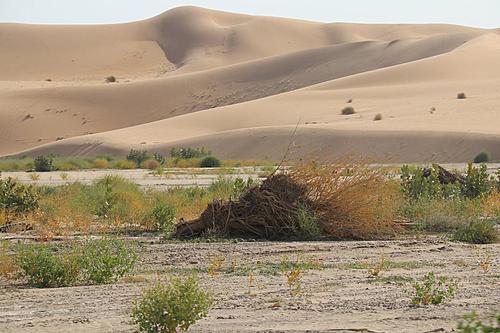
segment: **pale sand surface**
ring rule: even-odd
[[[488,150],[494,159],[500,159],[500,31],[448,25],[373,25],[340,23],[326,24],[269,17],[258,17],[220,12],[192,7],[181,7],[144,21],[125,24],[89,26],[55,26],[0,24],[0,155],[52,153],[70,155],[125,154],[131,147],[166,152],[172,147],[184,145],[205,146],[224,158],[279,159],[285,152],[295,125],[299,125],[294,141],[294,157],[331,159],[346,154],[361,154],[379,162],[463,162],[469,160],[482,150]],[[350,98],[357,114],[343,117],[340,112]],[[119,83],[104,83],[104,77],[115,75]],[[458,92],[465,92],[469,98],[462,100],[456,98]],[[375,122],[373,118],[380,112],[384,120]]]

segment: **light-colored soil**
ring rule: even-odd
[[[202,285],[213,292],[217,301],[207,318],[200,321],[193,327],[192,332],[439,332],[451,332],[463,314],[475,310],[481,315],[490,315],[500,308],[500,248],[498,244],[481,246],[453,243],[437,238],[422,238],[388,241],[352,242],[313,242],[275,243],[271,242],[213,243],[189,243],[163,244],[152,238],[140,238],[140,259],[134,276],[112,285],[46,289],[35,289],[20,285],[0,284],[0,332],[132,332],[136,330],[129,316],[132,303],[158,276],[164,280],[171,274],[189,274],[193,271],[200,271],[199,276]],[[413,308],[406,290],[411,290],[409,279],[420,278],[430,270],[458,281],[457,294],[448,304]],[[302,293],[295,297],[291,296],[284,277],[272,264],[279,264],[284,255],[291,260],[322,262],[323,269],[313,269],[305,272],[302,279]],[[208,276],[206,269],[213,257],[225,257],[224,270],[216,276]],[[370,277],[367,268],[379,262],[382,255],[392,268],[383,270],[378,279]],[[490,262],[489,270],[484,272],[478,263],[488,257]],[[224,271],[231,266],[244,273],[228,273]],[[249,284],[249,271],[253,271],[253,282]]]

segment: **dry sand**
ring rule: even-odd
[[[232,265],[238,269],[255,268],[254,278],[249,287],[248,274],[221,273],[212,277],[205,273],[198,274],[202,284],[213,292],[217,302],[207,317],[193,327],[192,332],[385,332],[403,333],[452,332],[464,314],[475,310],[482,316],[491,316],[498,307],[500,296],[500,248],[497,244],[480,246],[452,243],[434,238],[362,242],[257,243],[163,244],[152,238],[142,237],[135,239],[141,242],[140,261],[134,277],[112,285],[47,289],[21,288],[0,283],[0,332],[135,332],[137,328],[131,323],[130,312],[133,300],[137,299],[143,290],[154,282],[158,271],[162,280],[173,274],[189,274],[194,270],[205,271],[212,258],[223,256],[226,260],[224,267]],[[407,291],[411,290],[411,279],[419,279],[430,270],[458,281],[456,296],[448,303],[436,306],[412,307]],[[291,260],[320,261],[324,269],[307,271],[302,277],[302,293],[297,297],[291,297],[283,275],[276,270],[270,270],[271,264],[279,265],[284,255]],[[370,278],[367,267],[376,266],[382,255],[394,268],[383,270],[378,279]],[[478,264],[489,256],[491,257],[489,271],[483,271]],[[263,273],[257,273],[260,266]]]
[[[221,12],[193,7],[181,7],[144,21],[125,24],[88,26],[55,26],[0,24],[0,155],[52,153],[70,155],[125,154],[131,147],[166,152],[172,147],[182,145],[205,146],[224,158],[280,159],[286,149],[295,126],[299,122],[292,157],[332,158],[349,153],[363,154],[380,162],[410,162],[429,161],[462,162],[472,159],[480,150],[487,149],[494,159],[500,159],[500,35],[499,31],[448,25],[372,25],[339,23],[327,24],[269,17],[258,17]],[[350,98],[357,114],[343,117],[340,112]],[[104,77],[115,75],[119,83],[104,83]],[[465,92],[469,98],[457,101],[458,92]],[[372,121],[377,112],[382,114],[383,121]]]

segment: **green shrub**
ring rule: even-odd
[[[106,284],[114,282],[129,272],[133,267],[137,259],[137,255],[135,249],[131,246],[127,245],[124,241],[116,239],[105,238],[98,240],[88,240],[82,245],[80,250],[79,261],[82,271],[82,279],[88,283],[95,284]]]
[[[354,108],[350,106],[346,106],[348,107],[343,108],[341,112],[342,115],[351,115],[356,113]]]
[[[207,316],[209,309],[213,303],[212,297],[199,286],[196,278],[192,276],[183,281],[173,277],[168,285],[158,284],[145,292],[141,299],[135,302],[132,311],[132,315],[134,322],[138,324],[140,332],[157,333],[175,333],[178,329],[185,331],[198,320]]]
[[[32,211],[39,207],[39,196],[34,187],[25,185],[9,177],[4,180],[0,179],[0,211],[12,212],[18,214]]]
[[[483,324],[483,322],[479,320],[477,315],[474,311],[473,313],[465,315],[464,318],[465,322],[460,322],[457,328],[459,333],[500,333],[500,314],[496,314],[496,324],[492,323],[491,325],[487,324]]]
[[[319,220],[313,213],[311,210],[306,207],[302,207],[298,210],[297,223],[298,229],[296,233],[299,238],[303,240],[316,240],[320,238],[321,234],[321,228]]]
[[[147,151],[143,150],[136,150],[132,149],[126,157],[126,160],[131,161],[133,161],[136,165],[137,168],[140,168],[141,164],[148,159],[148,155]]]
[[[164,166],[166,162],[166,158],[162,155],[158,153],[154,153],[153,156],[154,160],[155,160],[162,166]]]
[[[453,236],[453,240],[465,242],[475,244],[487,244],[496,242],[498,240],[499,234],[498,230],[495,227],[494,222],[490,220],[480,219],[473,219],[461,226],[457,229]]]
[[[175,148],[175,147],[171,149],[170,154],[171,157],[177,159],[185,159],[202,158],[210,155],[212,153],[209,151],[205,150],[205,148]]]
[[[15,260],[16,264],[19,267],[21,276],[27,278],[30,285],[40,288],[53,288],[73,285],[77,280],[79,272],[79,266],[75,256],[71,254],[57,254],[54,248],[48,245],[43,244],[39,245],[19,245]]]
[[[221,163],[219,159],[213,156],[208,156],[204,158],[203,158],[200,163],[200,167],[205,168],[209,168],[220,167],[221,165]]]
[[[474,159],[474,163],[486,163],[490,161],[490,156],[488,152],[484,151],[481,151]]]
[[[456,285],[454,282],[448,283],[448,279],[445,277],[438,277],[432,272],[428,272],[419,283],[417,280],[413,285],[413,291],[411,297],[411,303],[416,306],[421,305],[438,305],[453,297],[456,289]]]
[[[423,168],[405,165],[401,169],[402,191],[407,198],[411,200],[417,200],[421,198],[426,198],[431,199],[439,197],[442,195],[442,191],[438,176],[438,173],[434,167],[431,167],[429,176],[425,178]]]
[[[461,189],[462,195],[467,198],[477,198],[485,195],[489,193],[491,189],[490,187],[489,178],[487,171],[487,167],[485,164],[481,164],[477,169],[470,163],[468,165],[465,181]]]
[[[40,155],[35,158],[33,162],[34,164],[34,168],[36,172],[49,172],[54,170],[53,162],[53,158],[49,156]]]
[[[152,210],[150,215],[154,221],[156,229],[164,233],[164,235],[168,237],[175,229],[175,223],[174,223],[176,215],[176,211],[175,207],[165,202],[157,201],[155,205]]]

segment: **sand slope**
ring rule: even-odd
[[[483,149],[488,149],[495,158],[500,158],[500,111],[495,108],[500,102],[500,35],[496,31],[446,25],[394,25],[328,24],[226,13],[191,7],[181,7],[145,21],[126,24],[98,26],[62,26],[0,25],[0,154],[52,152],[75,155],[108,153],[123,154],[131,148],[165,151],[174,146],[189,145],[209,147],[224,158],[280,158],[289,142],[295,125],[299,122],[293,154],[298,157],[331,158],[347,153],[360,153],[381,161],[466,161]],[[341,116],[340,111],[351,97],[358,114],[351,116]],[[106,84],[102,78],[112,74],[118,77],[120,83]],[[457,101],[456,94],[463,90],[470,98]],[[373,116],[380,112],[384,119],[374,123]]]

